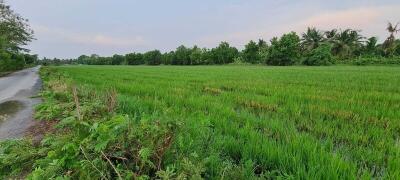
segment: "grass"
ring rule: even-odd
[[[174,143],[173,149],[177,154],[188,156],[194,153],[201,159],[207,159],[205,174],[210,177],[233,174],[239,169],[247,170],[250,175],[268,174],[292,177],[324,178],[383,177],[400,177],[400,67],[354,67],[350,66],[314,67],[207,66],[191,67],[160,66],[156,67],[140,66],[136,67],[120,66],[69,66],[56,68],[66,74],[76,83],[94,87],[99,90],[115,88],[118,93],[119,113],[135,116],[150,116],[156,114],[183,121],[184,125]],[[164,164],[175,163],[172,155]]]
[[[182,175],[198,174],[201,178],[212,179],[286,178],[303,179],[367,179],[371,178],[400,179],[400,67],[379,66],[283,67],[248,66],[154,66],[63,66],[48,68],[52,71],[46,77],[59,73],[66,77],[72,84],[102,93],[117,92],[115,114],[133,118],[137,125],[129,125],[127,131],[141,132],[134,136],[141,141],[139,149],[133,151],[142,159],[139,168],[118,168],[124,164],[116,160],[100,159],[105,163],[112,162],[116,165],[107,167],[120,173],[109,174],[112,177],[124,176],[124,172],[134,171],[136,175],[147,174],[150,178],[159,177],[173,177],[179,179]],[[153,132],[152,126],[157,128],[162,121],[177,122],[179,129],[172,131],[156,131],[155,136],[146,136],[147,132]],[[120,149],[121,145],[100,144],[98,148],[104,150],[92,155],[81,154],[80,158],[102,157],[102,151]],[[158,143],[152,143],[152,148],[143,148],[146,139],[167,139]],[[159,152],[162,148],[162,158],[149,158],[149,151]],[[110,131],[115,132],[116,127],[98,132],[97,140]],[[107,127],[114,122],[124,122],[119,117],[107,121]],[[119,141],[133,142],[137,140],[125,140],[124,134],[115,144]],[[82,107],[82,111],[96,112],[97,107],[89,110]],[[88,122],[93,127],[99,127],[97,123]],[[153,167],[145,171],[141,169],[145,166]],[[148,158],[153,162],[146,164]],[[123,158],[131,157],[124,154]],[[154,123],[142,126],[148,122]],[[137,127],[141,129],[129,130]],[[86,93],[89,98],[93,96]],[[103,164],[99,168],[107,166]]]

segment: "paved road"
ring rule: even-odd
[[[18,138],[24,136],[26,130],[30,127],[35,123],[32,117],[33,113],[33,106],[39,102],[40,102],[40,98],[30,98],[36,95],[41,86],[41,82],[38,74],[39,66],[36,67],[27,69],[10,74],[4,77],[0,77],[0,140],[12,138]]]

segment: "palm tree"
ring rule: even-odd
[[[311,50],[317,48],[324,40],[324,35],[322,31],[318,30],[314,27],[310,28],[311,27],[308,27],[306,32],[302,34],[301,45],[304,50]]]
[[[378,41],[377,37],[370,37],[366,42],[364,47],[363,50],[364,48],[364,53],[368,55],[372,55],[376,54],[377,50],[377,41]]]
[[[335,35],[336,36],[330,38],[330,41],[333,45],[333,49],[332,47],[333,54],[338,56],[342,58],[347,58],[351,57],[356,50],[359,50],[362,45],[364,37],[359,34],[359,31],[350,29],[346,29],[341,31]]]
[[[390,34],[391,32],[391,36],[395,36],[393,35],[398,32],[399,31],[400,31],[400,29],[398,29],[398,27],[399,23],[398,23],[395,25],[393,25],[393,24],[389,22],[388,25],[387,29],[389,32]]]
[[[328,41],[335,38],[337,36],[338,32],[338,30],[337,29],[333,29],[329,31],[325,31],[325,34],[324,32],[326,39],[328,39]]]
[[[383,47],[385,55],[389,56],[393,54],[395,47],[395,34],[400,31],[400,29],[398,27],[399,23],[398,23],[395,25],[389,22],[387,28],[386,27],[387,31],[391,34],[390,35],[385,41],[384,40]]]

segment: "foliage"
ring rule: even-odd
[[[46,156],[45,150],[41,151],[33,146],[32,142],[28,140],[10,140],[8,141],[0,142],[0,178],[5,177],[14,177],[12,176],[18,177],[22,173],[27,172],[25,171],[30,171],[36,159],[41,158]]]
[[[281,38],[273,38],[271,41],[271,45],[269,49],[268,59],[267,59],[266,63],[270,65],[278,65],[282,66],[291,65],[296,63],[300,57],[300,39],[298,35],[294,32],[292,32],[288,34],[284,34]]]
[[[116,54],[114,55],[113,56],[111,61],[112,63],[110,64],[114,65],[117,65],[126,64],[125,56],[120,55]]]
[[[312,50],[308,53],[303,61],[303,64],[306,65],[312,66],[315,65],[330,65],[334,63],[333,61],[333,57],[331,53],[332,49],[331,51],[332,48],[330,44],[323,44],[321,45],[320,45],[316,48]]]
[[[368,57],[369,56],[363,56],[365,57],[360,57],[356,58],[351,61],[351,64],[358,65],[400,65],[400,56],[396,56],[389,58],[372,56]]]
[[[23,54],[15,53],[9,53],[5,51],[0,51],[0,72],[7,71],[12,71],[19,70],[25,67],[26,64],[25,59]]]
[[[320,44],[325,41],[323,32],[319,30],[318,31],[315,27],[311,28],[309,27],[306,32],[302,34],[301,42],[301,46],[303,51],[310,51],[318,47],[319,47]]]
[[[207,53],[205,49],[201,49],[196,46],[194,46],[191,51],[190,56],[189,54],[189,58],[191,61],[191,65],[197,65],[206,64],[206,63],[205,59],[206,60],[204,56],[205,53]]]
[[[364,52],[362,54],[364,55],[375,56],[379,54],[377,46],[378,39],[375,37],[369,37],[362,51]]]
[[[152,51],[146,52],[143,56],[143,58],[146,64],[151,65],[160,65],[162,61],[161,62],[161,57],[162,55],[160,51],[158,50],[154,50]]]
[[[387,26],[387,30],[390,34],[388,38],[386,39],[382,45],[384,53],[385,56],[389,56],[390,57],[394,55],[396,50],[396,40],[395,35],[400,29],[398,28],[398,24],[395,25],[389,22]]]
[[[27,22],[28,21],[12,10],[9,6],[5,4],[3,0],[0,0],[0,72],[7,71],[13,71],[18,70],[24,68],[26,64],[32,64],[36,62],[37,56],[25,54],[21,53],[29,50],[21,47],[33,40],[33,32]]]
[[[212,49],[211,52],[211,57],[213,61],[214,64],[228,64],[233,62],[235,57],[237,57],[239,53],[237,49],[235,47],[231,47],[228,42],[221,42],[218,47]]]
[[[173,61],[172,60],[172,64],[179,65],[191,65],[191,59],[190,57],[191,53],[191,49],[185,47],[185,46],[182,45],[178,47],[175,52],[175,57]]]
[[[246,46],[245,44],[245,48],[242,52],[242,55],[245,62],[251,63],[253,64],[260,63],[261,57],[260,59],[259,52],[259,46],[254,41],[250,41]]]
[[[21,46],[27,45],[27,43],[33,40],[33,32],[30,27],[27,23],[28,20],[25,19],[11,9],[10,6],[6,5],[3,0],[0,0],[0,46],[2,51],[8,51],[17,52],[21,50],[25,50]]]
[[[264,62],[268,55],[268,46],[266,42],[264,40],[260,39],[259,39],[258,43],[253,42],[255,41],[250,41],[246,46],[245,44],[245,49],[241,52],[241,56],[243,57],[244,62],[254,64],[258,64]]]
[[[143,58],[143,54],[139,53],[132,53],[125,55],[125,57],[126,63],[124,64],[131,65],[140,65],[145,63]]]
[[[346,29],[344,30],[339,32],[332,41],[333,46],[332,48],[332,52],[334,55],[339,57],[339,59],[343,59],[343,60],[351,58],[360,54],[356,54],[358,53],[362,45],[361,43],[362,43],[363,38],[359,33],[359,31],[350,29]]]

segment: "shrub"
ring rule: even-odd
[[[13,71],[23,69],[26,63],[25,62],[24,55],[20,54],[14,54],[3,51],[0,50],[0,71]]]
[[[234,65],[247,65],[251,64],[247,62],[242,58],[244,57],[240,57],[240,56],[233,59],[235,60],[231,63],[229,64]]]
[[[351,61],[351,64],[356,65],[396,65],[394,64],[400,65],[400,56],[396,56],[388,58],[376,56],[371,56],[373,57],[359,57]]]
[[[305,58],[302,63],[305,65],[315,66],[324,65],[330,65],[334,63],[332,54],[331,53],[331,49],[332,49],[331,45],[327,44],[323,44],[318,47],[314,49],[310,52],[306,54]]]

